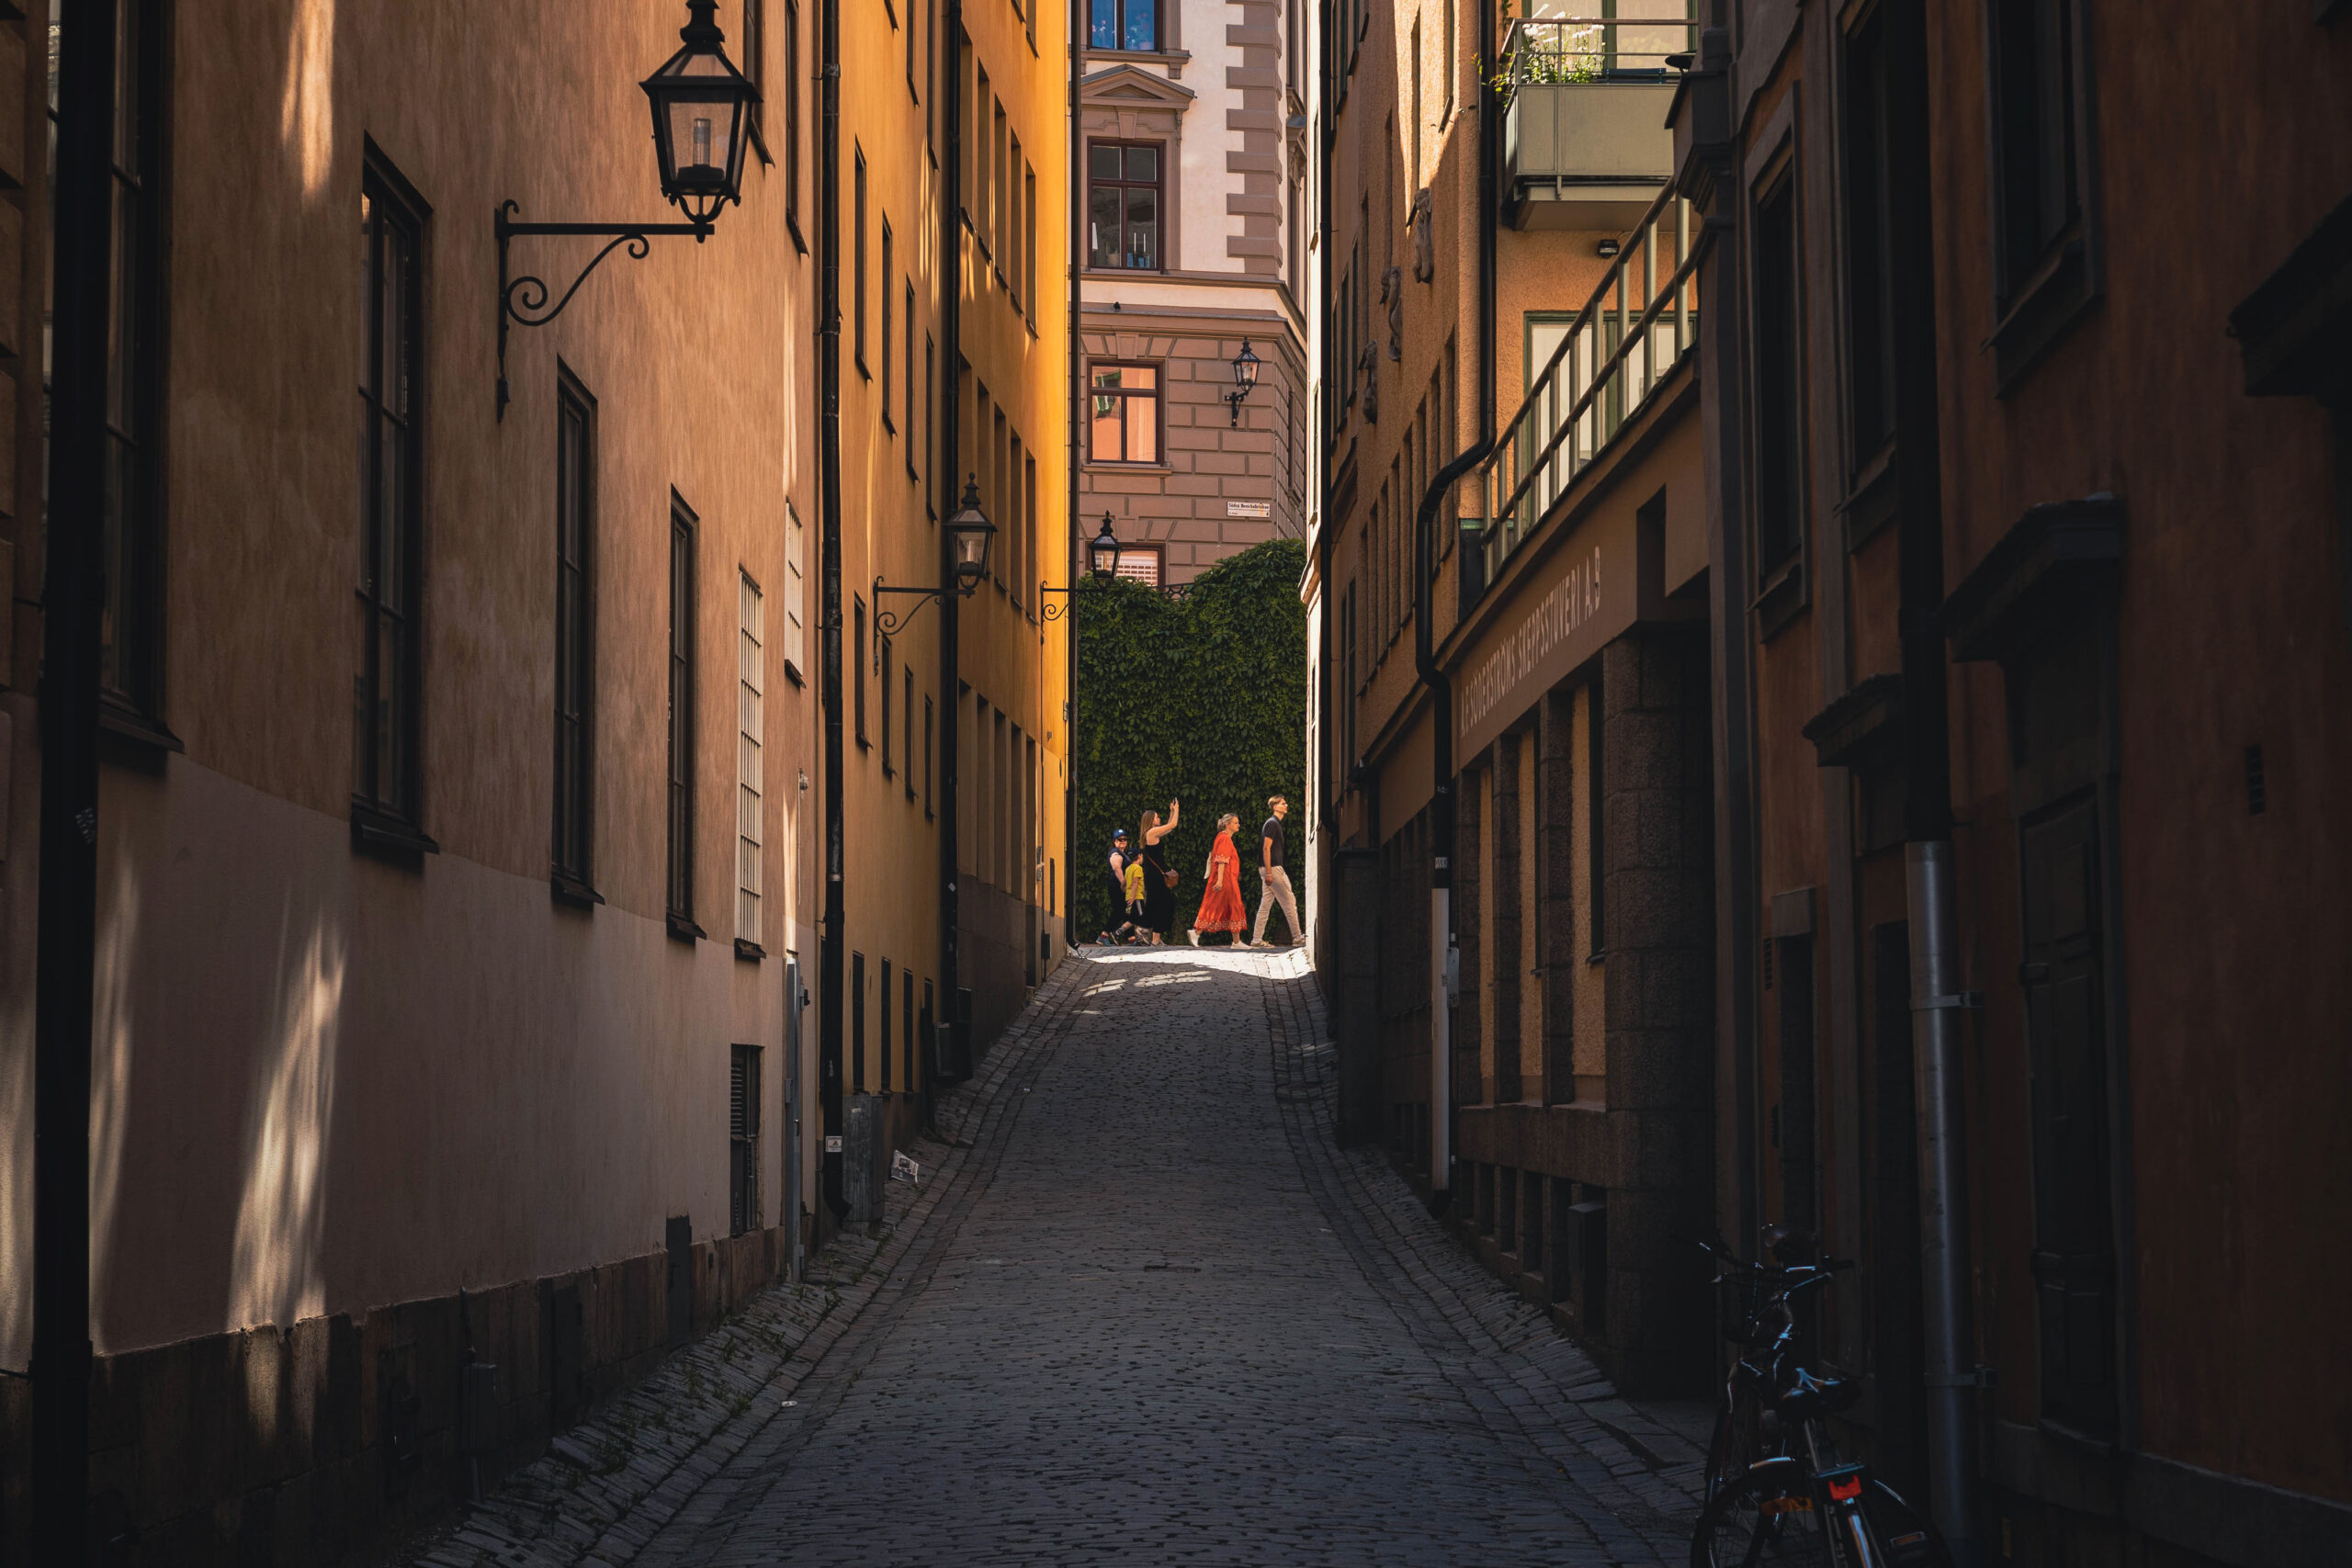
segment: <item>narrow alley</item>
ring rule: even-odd
[[[1493,1282],[1442,1233],[1379,1156],[1331,1148],[1331,1048],[1304,955],[1159,949],[1100,955],[1059,968],[973,1084],[943,1100],[941,1128],[956,1141],[920,1191],[897,1184],[888,1239],[848,1238],[813,1262],[809,1284],[778,1287],[743,1317],[760,1337],[808,1334],[773,1373],[720,1329],[682,1355],[414,1559],[421,1563],[1444,1562],[1607,1564],[1680,1562],[1700,1464],[1689,1410],[1639,1410],[1619,1400],[1581,1353]]]

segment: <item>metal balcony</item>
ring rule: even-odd
[[[1672,173],[1672,136],[1665,123],[1675,85],[1666,56],[1695,46],[1695,25],[1683,19],[1565,17],[1515,19],[1508,34],[1502,72],[1507,96],[1503,131],[1509,217],[1517,230],[1629,231],[1639,221]]]

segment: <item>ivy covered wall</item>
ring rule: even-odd
[[[1202,874],[1219,814],[1230,810],[1242,818],[1243,898],[1253,915],[1257,901],[1256,836],[1268,796],[1280,794],[1293,802],[1290,861],[1294,886],[1304,901],[1303,851],[1306,652],[1305,609],[1297,594],[1306,562],[1302,542],[1278,538],[1217,563],[1175,597],[1131,581],[1081,585],[1073,594],[1078,639],[1077,710],[1074,716],[1077,858],[1072,939],[1083,942],[1118,921],[1106,871],[1111,834],[1120,825],[1135,836],[1146,808],[1165,813],[1171,796],[1183,804],[1179,829],[1162,842],[1165,863],[1179,873],[1173,929],[1180,937],[1199,907]]]

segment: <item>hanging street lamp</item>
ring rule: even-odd
[[[1096,584],[1105,586],[1115,581],[1123,547],[1114,532],[1114,520],[1107,509],[1102,517],[1101,530],[1087,544],[1090,574]],[[1068,612],[1069,605],[1055,606],[1046,603],[1046,595],[1071,592],[1069,588],[1052,588],[1042,582],[1038,585],[1042,619],[1048,623],[1062,618]]]
[[[998,529],[982,510],[975,476],[969,476],[958,510],[946,522],[954,562],[952,587],[959,597],[969,598],[987,578],[992,542]],[[943,596],[946,587],[888,586],[877,573],[871,587],[875,601],[875,624],[880,635],[896,637],[923,601]],[[881,601],[884,594],[908,594],[919,596],[917,604],[896,615],[881,609]]]
[[[1232,363],[1236,389],[1225,397],[1229,406],[1232,425],[1238,426],[1241,403],[1248,399],[1258,381],[1261,362],[1250,347],[1250,340],[1245,337],[1241,349]]]
[[[1112,515],[1107,510],[1103,516],[1101,531],[1088,545],[1091,572],[1097,582],[1107,584],[1114,580],[1122,549],[1121,542],[1114,535]]]
[[[504,367],[510,325],[543,326],[560,314],[590,274],[615,250],[626,245],[631,260],[646,257],[650,237],[692,236],[698,243],[709,238],[718,213],[729,202],[740,203],[741,179],[751,107],[761,98],[758,89],[726,56],[722,31],[715,22],[716,0],[687,0],[688,21],[681,30],[682,47],[641,85],[650,101],[660,184],[662,193],[690,221],[655,224],[517,222],[510,216],[520,209],[512,199],[501,203],[494,214],[499,277],[497,416],[502,419],[511,396]],[[608,241],[549,307],[550,288],[535,275],[510,275],[510,242],[523,236],[595,237]]]

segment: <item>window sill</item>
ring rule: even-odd
[[[354,849],[421,871],[424,855],[440,852],[437,842],[420,829],[356,800],[351,805],[350,828]]]
[[[667,933],[672,939],[690,945],[703,939],[707,934],[702,928],[688,916],[673,911],[666,914]]]
[[[734,942],[735,955],[738,959],[755,963],[763,961],[767,955],[761,944],[738,937]]]
[[[1846,547],[1851,555],[1880,532],[1896,514],[1898,498],[1894,439],[1890,436],[1861,464],[1855,475],[1849,494],[1836,508],[1843,519]]]
[[[2006,399],[2086,311],[2099,293],[2090,265],[2087,239],[2079,221],[2074,230],[2057,243],[2006,302],[2007,309],[1984,342],[1996,354],[1997,392]]]
[[[784,671],[787,680],[796,686],[805,686],[806,682],[804,675],[796,663],[788,660],[784,663]]]
[[[797,220],[797,212],[788,210],[786,216],[787,231],[798,254],[805,256],[808,254],[808,248]]]
[[[1088,472],[1103,472],[1164,474],[1173,474],[1174,470],[1171,465],[1161,462],[1152,462],[1087,458],[1080,463],[1081,470]]]
[[[560,872],[552,872],[550,877],[551,896],[556,902],[569,907],[591,910],[605,901],[588,883]]]
[[[1808,606],[1804,549],[1800,549],[1772,572],[1749,607],[1758,623],[1758,640],[1770,643]]]
[[[111,697],[101,697],[98,719],[98,752],[102,761],[156,774],[163,773],[168,754],[186,751],[184,743],[159,719],[139,712]]]

